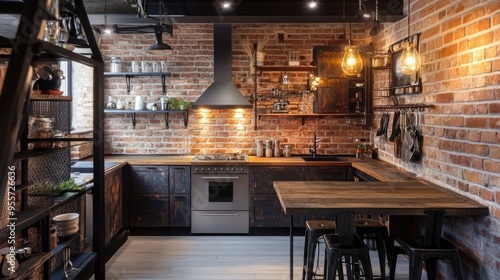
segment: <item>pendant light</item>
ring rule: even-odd
[[[164,29],[162,22],[162,9],[163,3],[161,0],[159,3],[159,22],[154,28],[155,37],[156,41],[153,45],[149,46],[147,50],[147,53],[157,55],[168,55],[172,53],[173,51],[172,47],[170,45],[163,43],[162,38],[163,33]]]
[[[410,75],[416,73],[420,69],[421,65],[421,61],[419,53],[416,46],[413,45],[413,41],[410,37],[410,0],[408,2],[408,41],[406,46],[401,55],[401,57],[398,63],[397,69],[401,72],[405,74]]]
[[[351,21],[351,16],[349,13],[349,45],[345,47],[342,61],[341,66],[342,70],[346,75],[351,76],[355,76],[359,74],[363,68],[363,63],[360,55],[358,49],[358,47],[351,44],[351,34],[352,30]],[[351,2],[349,2],[349,11],[351,11]]]

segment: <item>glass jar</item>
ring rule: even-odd
[[[123,61],[121,57],[116,56],[111,58],[111,72],[116,73],[122,72],[122,63]]]
[[[32,131],[31,138],[39,139],[50,138],[54,138],[54,133],[53,129],[54,125],[54,118],[41,116],[33,118]],[[34,143],[34,148],[39,150],[43,150],[52,149],[54,145],[53,141],[40,141]]]

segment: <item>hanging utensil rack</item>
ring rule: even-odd
[[[426,109],[435,107],[431,104],[426,104],[416,103],[414,104],[409,104],[393,105],[389,105],[373,106],[373,109],[376,111],[391,112],[395,111],[404,112],[422,112]]]

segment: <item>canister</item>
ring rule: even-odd
[[[267,142],[266,143],[265,156],[268,157],[273,157],[273,146],[272,148],[273,141],[269,139],[265,141]]]
[[[274,142],[274,157],[279,157],[281,156],[280,149],[280,141],[279,139],[275,139]]]
[[[116,73],[122,72],[122,63],[123,61],[121,57],[116,56],[111,58],[111,72]]]
[[[263,140],[256,140],[256,156],[259,157],[263,157],[265,152],[265,148],[263,144]]]
[[[290,145],[285,145],[284,148],[283,153],[284,157],[291,157],[291,149]]]

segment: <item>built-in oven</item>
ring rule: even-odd
[[[249,178],[248,165],[235,165],[234,163],[225,165],[196,165],[191,167],[191,233],[198,233],[217,234],[242,233],[249,233]]]

